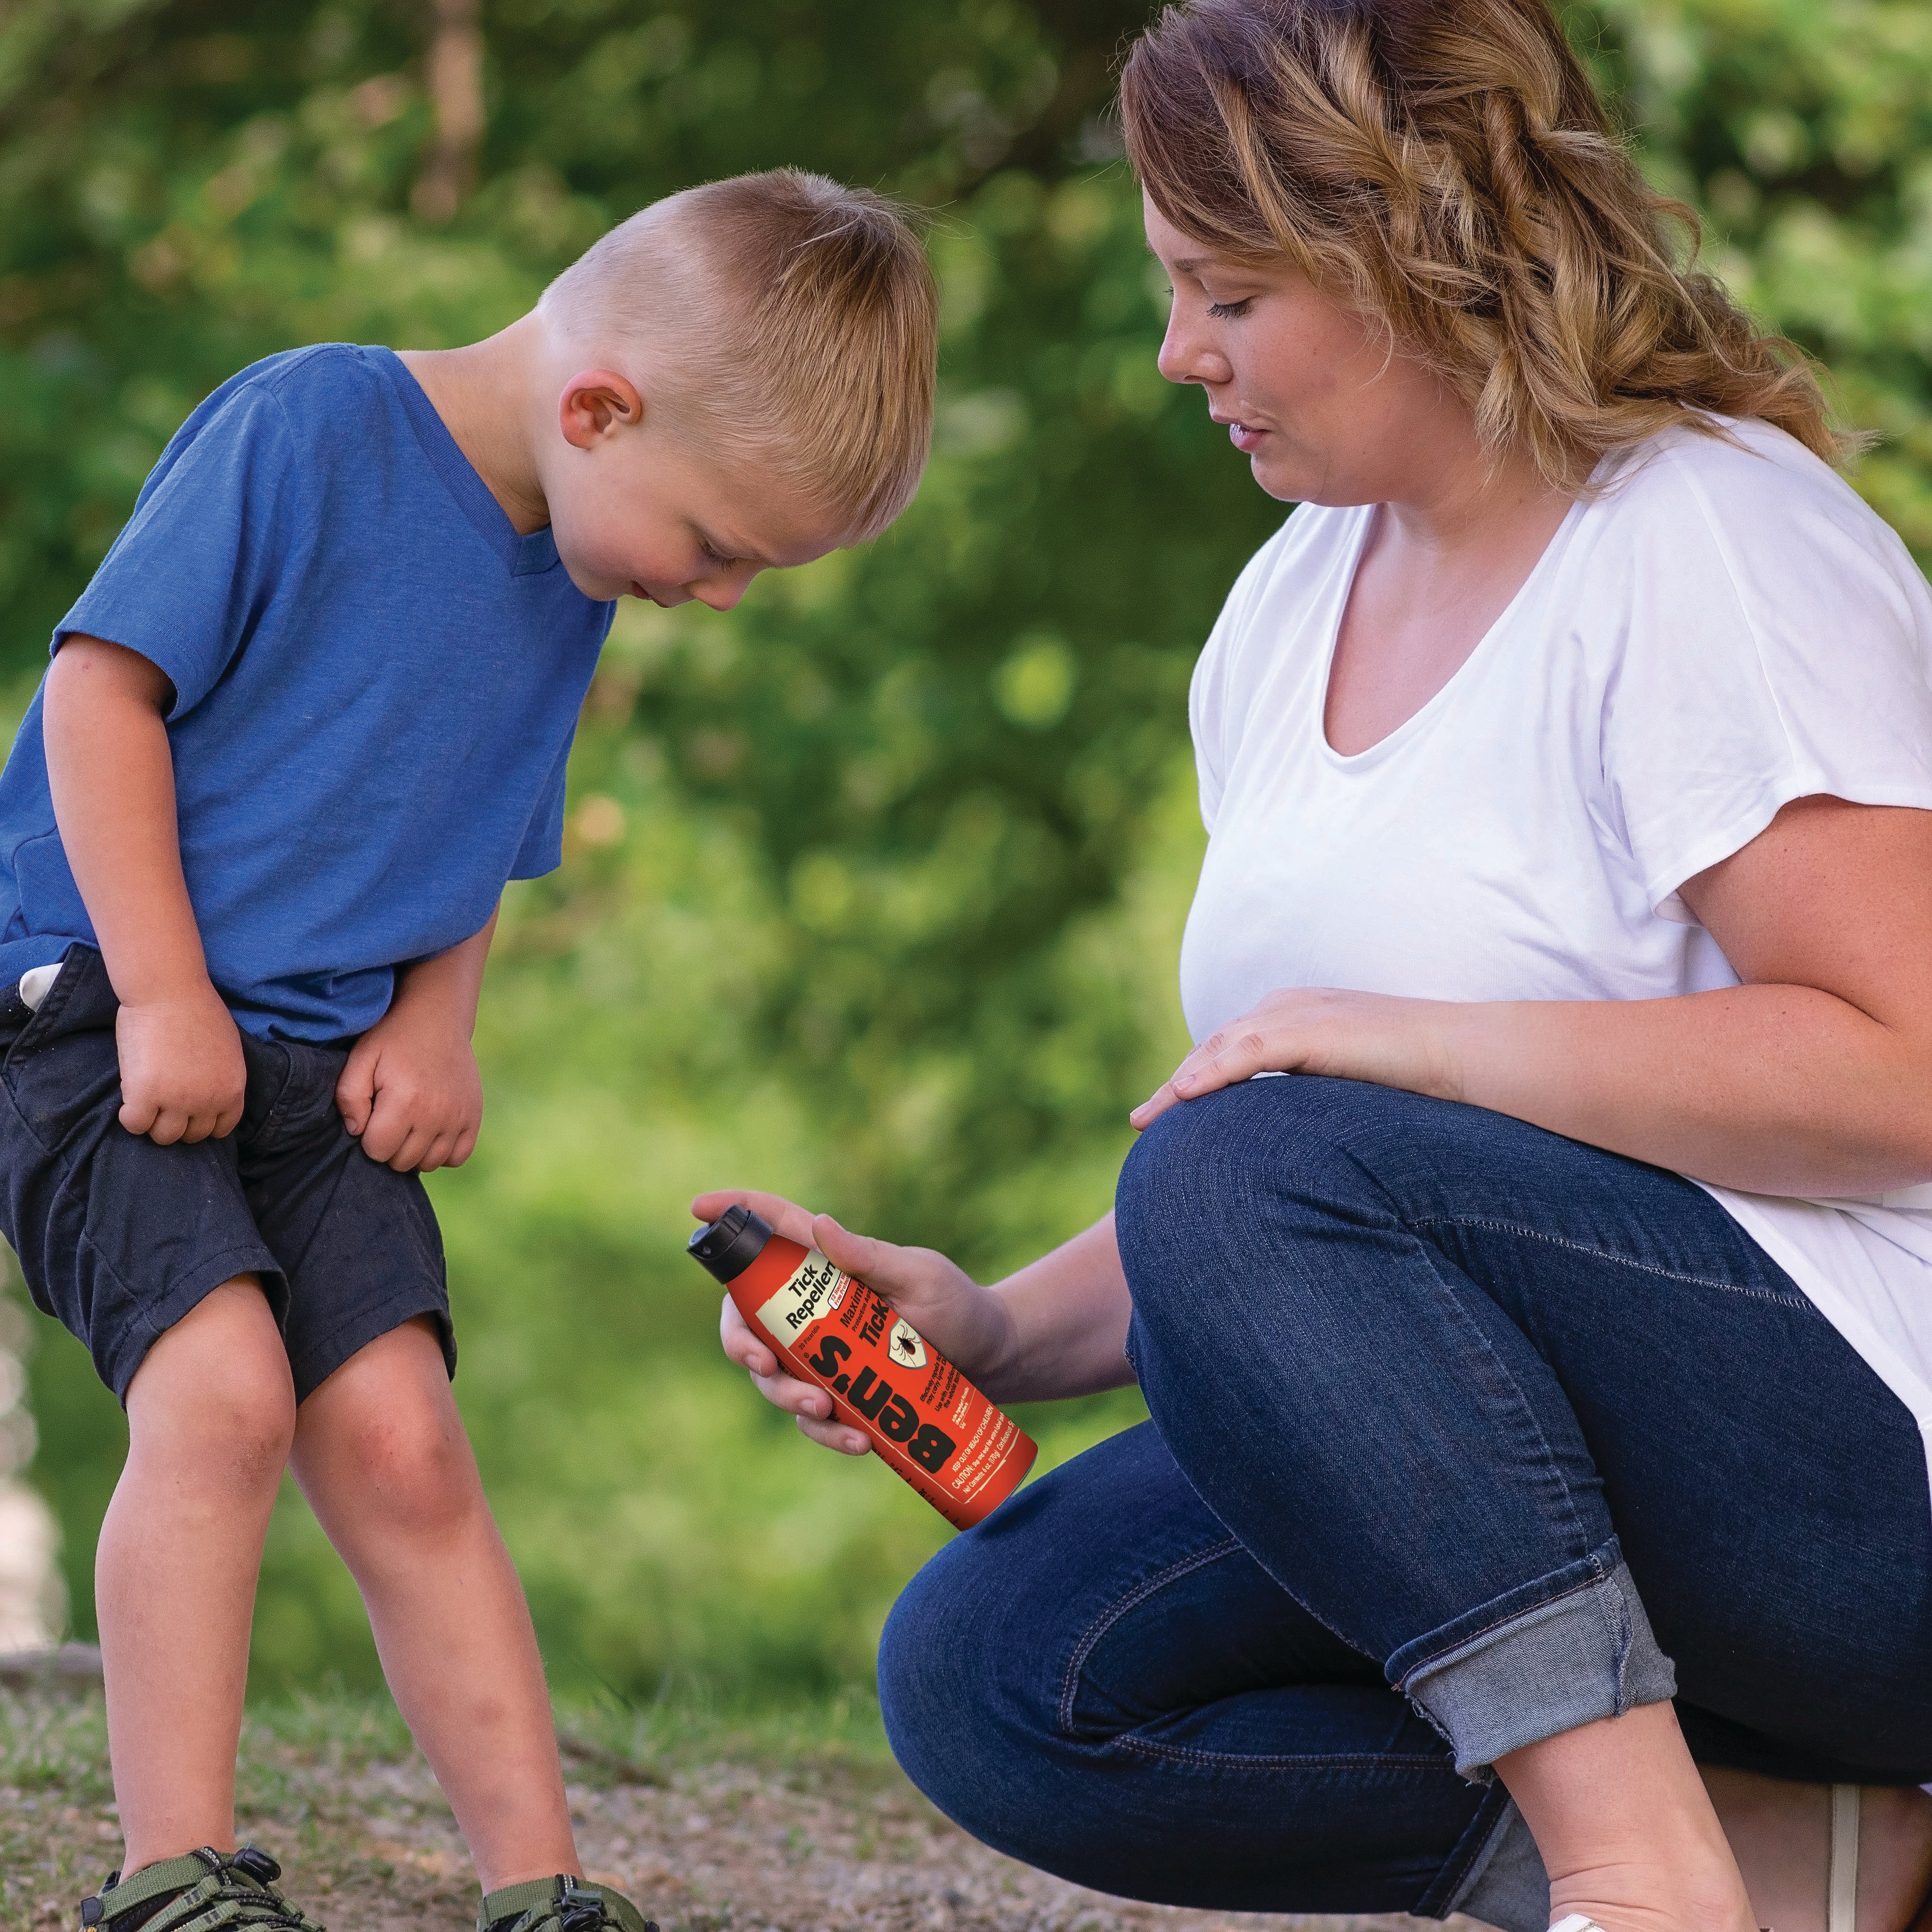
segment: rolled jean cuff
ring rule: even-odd
[[[1672,1697],[1676,1688],[1673,1667],[1659,1648],[1614,1537],[1587,1558],[1500,1597],[1406,1646],[1388,1661],[1388,1676],[1450,1742],[1460,1774],[1474,1780],[1486,1782],[1493,1760],[1510,1751],[1594,1720]]]

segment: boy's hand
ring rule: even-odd
[[[246,1073],[239,1034],[233,1019],[212,985],[204,980],[198,989],[119,1006],[115,1025],[123,1094],[118,1118],[126,1130],[166,1145],[226,1136],[239,1124],[243,1109]]]
[[[401,1000],[356,1042],[338,1080],[335,1098],[349,1132],[361,1139],[364,1154],[401,1173],[461,1165],[471,1155],[480,1129],[483,1103],[481,1078],[467,1034],[447,1013],[430,1005]]]

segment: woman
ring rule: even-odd
[[[1066,1396],[1138,1377],[1154,1418],[1046,1478],[932,1562],[896,1607],[880,1652],[886,1722],[908,1772],[969,1830],[1012,1854],[1115,1893],[1221,1908],[1472,1914],[1517,1932],[1578,1916],[1615,1932],[1811,1930],[1903,1932],[1931,1888],[1932,1584],[1932,598],[1904,548],[1833,472],[1840,452],[1810,371],[1670,254],[1665,223],[1540,0],[1196,0],[1160,18],[1126,63],[1122,104],[1152,247],[1174,287],[1162,371],[1200,387],[1265,490],[1302,506],[1244,572],[1201,658],[1191,707],[1209,846],[1180,962],[1194,1052],[1142,1108],[1113,1216],[990,1290],[926,1250],[890,1249],[755,1196],[747,1198],[874,1283],[998,1400]],[[819,1442],[862,1449],[725,1304],[726,1348]]]

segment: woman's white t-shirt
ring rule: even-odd
[[[1281,986],[1324,986],[1459,1000],[1636,999],[1731,986],[1738,976],[1677,895],[1682,884],[1748,844],[1789,800],[1813,794],[1932,810],[1932,594],[1904,544],[1834,472],[1784,433],[1759,422],[1731,422],[1728,440],[1682,427],[1604,464],[1605,494],[1574,506],[1516,596],[1450,681],[1414,716],[1366,752],[1342,757],[1328,746],[1323,723],[1330,658],[1372,509],[1300,507],[1244,570],[1196,667],[1190,706],[1208,848],[1181,950],[1183,1006],[1197,1041]],[[1868,1199],[1813,1202],[1707,1190],[1804,1292],[1918,1420],[1932,1464],[1932,1186]]]

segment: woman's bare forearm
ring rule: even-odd
[[[1714,1184],[1767,1194],[1826,1196],[1869,1195],[1932,1180],[1932,1064],[1918,1044],[1834,995],[1808,986],[1759,985],[1644,1002],[1511,1002],[1444,1008],[1443,1024],[1460,1077],[1450,1096]]]
[[[78,635],[67,640],[50,668],[43,698],[42,727],[50,790],[62,845],[118,996],[125,1004],[142,1005],[206,985],[206,956],[184,880],[178,844],[173,767],[164,712],[172,694],[166,676],[136,652]]]
[[[1682,887],[1682,896],[1747,984],[1726,989],[1634,1002],[1513,1004],[1462,1009],[1451,1024],[1462,1097],[1648,1162],[1744,1191],[1825,1196],[1872,1194],[1932,1180],[1932,813],[1810,797],[1789,804],[1756,840]]]
[[[1124,1352],[1131,1304],[1110,1213],[1100,1222],[988,1290],[1000,1302],[1005,1332],[1003,1346],[992,1366],[978,1378],[986,1394],[998,1402],[1063,1399],[1124,1385],[1135,1380]]]

